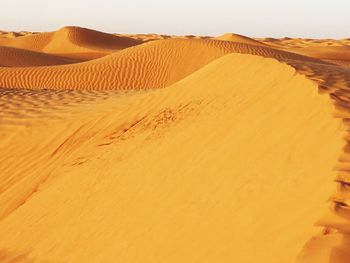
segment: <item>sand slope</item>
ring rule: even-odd
[[[317,86],[300,75],[295,74],[295,70],[274,60],[244,55],[230,55],[218,60],[173,86],[166,89],[120,98],[109,97],[107,101],[71,109],[71,118],[52,122],[42,131],[39,123],[33,122],[32,127],[39,125],[37,129],[23,128],[2,143],[2,148],[13,158],[13,162],[0,162],[7,176],[1,179],[1,196],[0,248],[29,253],[29,259],[71,262],[121,262],[125,261],[160,262],[228,262],[237,260],[241,262],[255,262],[262,258],[268,262],[292,262],[314,231],[312,225],[319,217],[319,213],[332,188],[329,182],[334,177],[332,169],[343,144],[341,137],[341,122],[331,117],[332,105],[328,97],[318,95]],[[309,194],[316,180],[321,187],[313,188],[313,195]],[[41,147],[35,147],[40,139]]]
[[[261,46],[269,46],[257,40],[241,35],[232,33],[227,33],[223,35],[218,37],[215,37],[215,39],[219,40],[230,41],[247,44]]]
[[[42,68],[8,69],[0,69],[0,86],[10,88],[10,87],[21,88],[31,88],[40,89],[45,88],[60,89],[64,88],[75,89],[140,89],[161,88],[172,84],[178,81],[218,58],[229,53],[244,53],[276,58],[282,61],[297,60],[301,60],[307,62],[322,63],[327,64],[323,61],[284,51],[277,50],[270,48],[227,41],[196,39],[168,39],[147,43],[98,59],[79,64]],[[53,74],[56,78],[50,78]]]
[[[0,68],[0,152],[0,203],[0,262],[255,262],[348,263],[350,238],[349,109],[350,70],[347,66],[348,40],[277,39],[268,38],[255,40],[241,35],[229,34],[214,39],[194,36],[173,37],[154,34],[136,35],[113,35],[75,27],[66,27],[56,32],[32,34],[8,34],[2,31],[0,41],[0,64],[9,68]],[[54,66],[67,56],[89,61],[81,63]]]

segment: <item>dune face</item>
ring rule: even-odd
[[[0,38],[0,135],[0,161],[0,262],[255,262],[346,263],[350,259],[349,170],[348,136],[350,72],[346,64],[347,50],[346,43],[333,40],[271,39],[254,39],[234,34],[215,38],[191,36],[177,37],[155,35],[111,35],[83,28],[67,27],[52,33],[22,34]]]
[[[253,262],[263,255],[269,262],[287,262],[296,256],[313,231],[312,223],[319,217],[309,213],[307,207],[299,211],[289,209],[307,198],[309,208],[322,207],[320,200],[327,198],[331,189],[326,187],[314,192],[313,201],[308,198],[309,189],[316,179],[329,183],[332,178],[332,169],[343,142],[333,134],[340,133],[341,123],[331,118],[332,105],[326,97],[318,95],[316,85],[295,73],[293,69],[274,60],[242,55],[229,55],[209,65],[166,90],[125,99],[128,103],[118,107],[118,100],[104,103],[109,110],[93,117],[82,109],[77,114],[85,116],[71,119],[73,127],[65,132],[58,128],[61,121],[53,126],[49,146],[54,147],[34,154],[43,158],[40,162],[51,163],[50,171],[42,172],[35,169],[36,178],[30,175],[30,169],[23,167],[27,172],[24,178],[19,175],[6,185],[2,200],[9,205],[14,198],[9,192],[17,193],[20,188],[25,196],[15,195],[17,202],[3,212],[0,233],[6,242],[0,245],[28,250],[31,244],[39,244],[40,250],[33,249],[32,256],[45,259],[64,258],[68,248],[74,245],[69,241],[59,246],[62,239],[70,239],[57,233],[72,233],[78,224],[85,236],[72,238],[82,249],[68,254],[76,261],[107,262],[128,260],[137,261],[140,254],[147,263],[170,254],[173,262],[186,261],[192,262],[205,260],[209,262],[226,261],[237,258],[242,262]],[[27,217],[35,209],[38,218],[33,217],[26,222],[36,228],[36,235],[29,234],[27,225],[11,225],[17,218]],[[105,250],[86,240],[98,233],[111,233],[98,242],[112,246]],[[67,175],[61,176],[61,171],[52,169],[61,158],[65,159]],[[293,140],[292,144],[304,144],[303,151],[296,147],[291,152],[282,141]],[[89,196],[83,208],[72,215],[71,207],[75,207]],[[35,144],[43,136],[33,134],[29,144]],[[313,135],[323,133],[321,149],[315,149],[320,138]],[[316,165],[326,175],[322,178],[314,170]],[[118,255],[125,247],[130,247],[126,256]],[[279,251],[278,245],[282,242],[289,250]],[[45,214],[45,228],[37,220]],[[18,144],[27,149],[33,148],[19,140]],[[9,229],[16,229],[16,234],[6,235]],[[95,206],[99,201],[108,202],[99,208]],[[270,131],[273,122],[278,134]],[[98,154],[93,157],[84,157],[85,153]],[[258,219],[265,209],[269,211],[264,217]],[[127,238],[122,235],[126,232],[134,233]],[[254,246],[254,256],[247,252]],[[191,150],[180,150],[184,144]],[[61,229],[56,223],[65,221]],[[312,153],[312,162],[305,158]],[[59,248],[52,254],[50,247]],[[283,187],[283,191],[277,191],[274,187]],[[101,158],[100,168],[95,160]],[[37,194],[32,194],[39,186],[40,190]],[[300,126],[308,131],[297,131]],[[120,235],[120,241],[112,241]],[[266,258],[266,250],[272,257]],[[34,239],[22,238],[28,235]],[[112,159],[115,163],[107,166]],[[284,233],[275,234],[283,229]],[[82,216],[86,224],[81,223]]]

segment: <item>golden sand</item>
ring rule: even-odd
[[[154,35],[114,35],[76,27],[67,27],[55,32],[30,34],[1,32],[0,41],[0,258],[0,262],[234,262],[246,263],[259,262],[344,263],[350,260],[350,189],[348,136],[350,75],[348,41],[291,39],[253,39],[233,33],[214,38],[189,36],[177,37]]]

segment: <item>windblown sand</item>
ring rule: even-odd
[[[66,27],[54,32],[40,33],[0,31],[0,262],[175,262],[229,262],[250,263],[257,262],[350,263],[350,137],[348,133],[350,116],[350,40],[276,39],[254,39],[232,33],[217,37],[109,34],[77,27]]]

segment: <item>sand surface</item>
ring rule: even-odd
[[[350,117],[350,40],[274,39],[255,39],[231,33],[218,37],[196,36],[171,36],[152,34],[125,35],[105,33],[77,27],[65,27],[54,32],[42,33],[0,31],[0,262],[163,262],[230,262],[251,263],[255,262],[348,263],[350,259],[350,158],[348,126]]]

